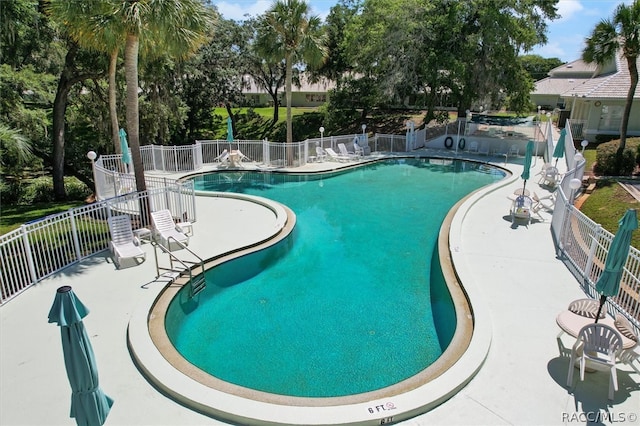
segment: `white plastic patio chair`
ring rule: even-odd
[[[573,346],[571,354],[567,379],[567,386],[571,387],[573,383],[573,374],[576,361],[579,361],[580,379],[584,381],[584,374],[587,362],[590,362],[590,366],[598,365],[605,367],[609,370],[610,375],[608,399],[613,401],[614,393],[618,388],[616,362],[616,358],[622,347],[622,339],[619,333],[611,327],[600,323],[587,324],[580,331],[576,342]]]
[[[478,142],[476,141],[471,141],[468,148],[468,152],[471,153],[479,153],[479,149]]]
[[[109,243],[109,247],[113,257],[114,262],[119,269],[137,265],[143,262],[146,258],[146,254],[139,246],[139,240],[134,236],[130,219],[128,215],[117,215],[108,218],[108,222],[111,238]]]
[[[531,198],[527,196],[520,195],[512,202],[511,211],[510,210],[512,223],[514,223],[516,219],[525,219],[528,225],[531,221],[531,215],[533,206],[533,202]]]
[[[167,209],[162,210],[151,213],[153,223],[157,237],[161,245],[171,251],[178,250],[189,244],[189,236],[180,229],[175,223],[170,211]]]

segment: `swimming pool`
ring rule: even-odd
[[[295,233],[283,244],[259,254],[262,260],[245,257],[209,272],[207,293],[202,295],[195,309],[182,309],[180,303],[172,303],[166,318],[167,331],[174,345],[193,364],[225,381],[260,391],[300,397],[334,397],[368,392],[396,384],[420,372],[440,356],[452,335],[451,307],[442,286],[438,262],[433,262],[440,224],[451,207],[464,195],[504,177],[502,172],[475,163],[456,161],[450,164],[431,165],[428,159],[405,159],[381,162],[346,172],[310,176],[248,173],[221,173],[196,177],[196,189],[240,192],[274,199],[294,209],[298,219]],[[432,311],[432,301],[437,295],[439,312]],[[207,339],[203,339],[200,330],[207,329]]]

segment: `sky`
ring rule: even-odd
[[[541,46],[537,46],[529,53],[539,55],[545,58],[558,58],[565,62],[569,62],[579,59],[584,45],[584,40],[600,20],[611,18],[617,5],[621,3],[631,4],[633,0],[560,0],[557,6],[558,12],[561,17],[548,23],[548,44]],[[242,20],[245,15],[256,16],[265,12],[271,5],[274,0],[212,0],[225,19]],[[332,6],[336,4],[337,0],[307,0],[312,9],[312,13],[324,19],[328,14]]]

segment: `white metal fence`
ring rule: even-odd
[[[573,204],[576,189],[571,188],[571,181],[575,179],[582,180],[586,163],[583,157],[576,152],[573,141],[572,126],[567,122],[567,133],[565,149],[568,171],[564,176],[559,186],[551,226],[557,249],[560,256],[581,284],[588,295],[594,298],[600,298],[595,288],[595,284],[603,271],[608,251],[614,235],[581,213]],[[607,298],[607,311],[612,314],[621,313],[640,331],[640,251],[631,246],[622,276],[620,290],[617,296]]]
[[[169,209],[177,220],[186,221],[196,221],[193,182],[178,183],[165,181],[165,186],[140,193],[131,193],[69,210],[63,213],[49,216],[23,225],[18,229],[0,236],[0,306],[10,300],[35,283],[56,272],[83,259],[108,248],[110,238],[107,220],[112,215],[126,214],[130,216],[134,229],[146,227],[148,223],[143,212],[146,205],[153,211],[164,209]]]

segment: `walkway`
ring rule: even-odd
[[[623,415],[627,420],[624,424],[640,424],[638,420],[628,421],[633,414],[640,414],[640,376],[621,366],[618,377],[620,388],[611,407],[607,402],[608,376],[603,373],[591,373],[583,383],[576,379],[572,394],[565,389],[568,355],[573,339],[565,335],[559,340],[555,318],[572,300],[585,297],[579,285],[563,263],[556,258],[547,213],[542,213],[547,221],[515,226],[510,223],[508,195],[521,186],[521,165],[511,163],[507,166],[515,174],[483,197],[473,198],[455,220],[451,232],[452,256],[461,279],[468,290],[479,321],[491,331],[491,347],[484,365],[468,385],[452,398],[433,410],[401,423],[405,425],[492,425],[505,424],[532,425],[587,424],[585,414],[608,410],[615,421],[601,421],[605,424],[619,423]],[[75,424],[69,417],[70,391],[64,368],[58,327],[46,321],[56,289],[62,285],[71,285],[78,296],[92,311],[84,320],[96,354],[102,389],[116,401],[106,425],[184,425],[225,424],[191,410],[168,398],[146,381],[133,363],[126,344],[127,323],[138,302],[159,291],[163,283],[153,283],[155,270],[151,245],[146,243],[147,261],[138,267],[116,271],[106,251],[41,282],[0,309],[0,396],[0,425]],[[241,201],[219,198],[197,197],[197,220],[190,247],[205,257],[228,250],[273,224],[274,216]],[[544,190],[536,185],[534,175],[543,164],[537,158],[528,187],[542,196]]]

